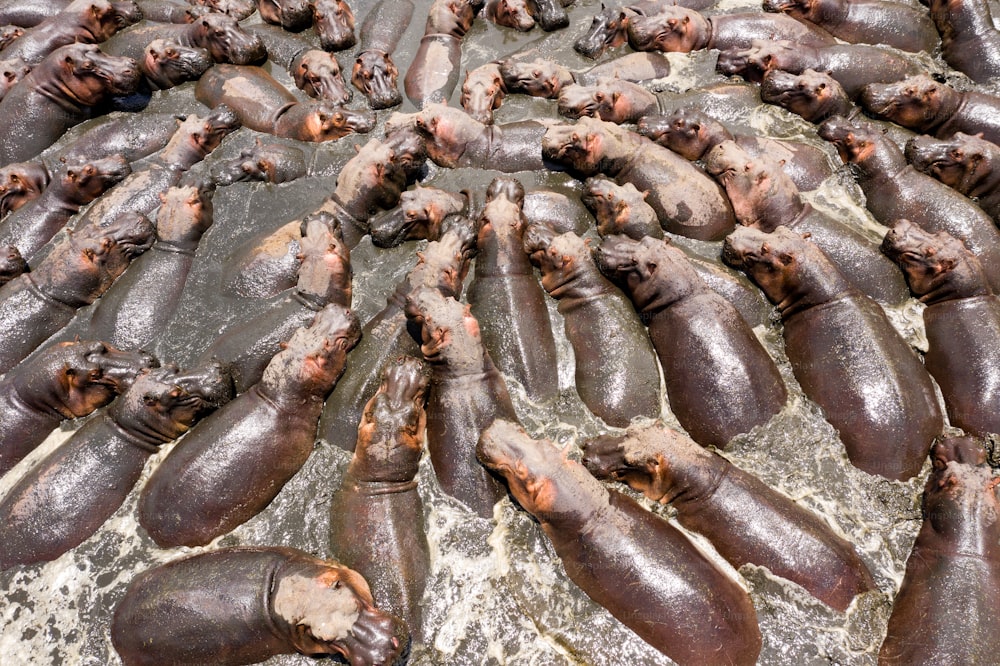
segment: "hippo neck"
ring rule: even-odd
[[[358,478],[350,469],[345,475],[341,485],[343,489],[352,491],[363,496],[369,496],[392,495],[416,491],[418,483],[412,476],[409,480],[399,481],[367,480]]]
[[[113,427],[117,435],[129,443],[149,453],[155,453],[160,446],[177,438],[187,430],[185,426],[175,423],[170,418],[164,419],[158,414],[142,406],[138,409],[128,409],[132,406],[121,407],[122,401],[117,399],[107,411],[109,425]]]
[[[92,198],[84,200],[79,189],[71,187],[64,187],[61,179],[54,179],[51,185],[45,189],[35,201],[31,202],[31,210],[42,210],[54,214],[60,214],[70,217],[78,212],[80,208],[94,199]]]
[[[306,306],[317,311],[329,303],[337,303],[349,308],[351,299],[350,276],[350,267],[342,264],[333,269],[324,265],[317,268],[309,264],[317,263],[326,264],[322,257],[309,261],[313,258],[307,256],[299,270],[299,275],[293,297]]]
[[[938,90],[941,102],[939,107],[934,115],[918,127],[912,128],[919,132],[941,136],[941,130],[945,130],[950,120],[955,117],[970,100],[970,93],[964,93],[942,84]]]
[[[264,377],[247,391],[255,393],[260,400],[282,414],[289,415],[293,414],[299,419],[306,421],[319,417],[325,397],[329,390],[317,390],[310,392],[298,386],[293,386],[286,382],[279,385],[272,384],[265,373]]]
[[[784,293],[775,305],[784,320],[805,310],[846,298],[859,296],[859,294],[824,256],[821,260],[799,262],[796,276],[796,283]]]
[[[18,412],[35,414],[50,420],[53,428],[60,420],[77,418],[63,400],[61,393],[52,390],[51,383],[47,378],[43,385],[36,387],[9,376],[8,381],[0,382],[0,394],[5,394],[7,400]]]
[[[193,144],[190,135],[184,134],[174,136],[155,158],[155,162],[166,168],[182,171],[186,171],[196,164],[204,159],[210,150],[206,150],[199,144]]]
[[[53,308],[73,311],[96,300],[97,296],[94,292],[98,289],[100,282],[100,277],[92,274],[93,279],[82,285],[73,284],[69,287],[63,286],[67,282],[64,276],[58,275],[49,275],[36,269],[35,272],[22,275],[23,285],[39,299],[50,304]]]
[[[702,450],[700,455],[680,451],[678,456],[672,453],[666,457],[670,462],[670,481],[665,495],[660,501],[674,506],[679,509],[683,507],[690,512],[691,508],[709,500],[723,483],[732,467],[718,455]]]
[[[367,213],[368,207],[366,203],[350,207],[334,192],[324,203],[321,209],[330,211],[340,224],[341,233],[345,244],[348,248],[353,249],[369,231]]]
[[[476,278],[499,277],[510,275],[533,275],[533,268],[529,258],[523,248],[523,233],[512,224],[503,222],[492,226],[492,231],[481,233],[478,253],[476,258],[475,273]]]
[[[702,159],[714,148],[720,144],[728,140],[733,140],[739,142],[742,137],[733,134],[720,123],[712,123],[709,127],[706,133],[706,144],[702,154],[695,159]]]
[[[967,259],[962,259],[925,293],[919,295],[919,300],[929,306],[943,302],[966,298],[987,297],[992,297],[992,291],[981,267],[978,263]]]
[[[543,275],[542,284],[551,296],[559,301],[559,311],[569,310],[590,300],[618,291],[600,272],[588,256],[576,256],[569,271],[556,270]]]

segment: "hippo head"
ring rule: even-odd
[[[563,87],[574,84],[573,74],[565,67],[553,61],[539,58],[529,62],[517,60],[513,58],[505,58],[498,62],[499,72],[506,90],[511,93],[519,93],[541,98],[554,98],[558,96]]]
[[[293,32],[299,32],[309,27],[313,21],[313,12],[312,3],[308,0],[256,0],[259,14],[264,21],[271,24],[280,26],[286,30]]]
[[[760,83],[767,72],[777,69],[794,72],[804,69],[797,66],[803,47],[787,40],[752,40],[750,49],[727,49],[720,53],[717,64],[717,71],[727,76],[738,75],[750,81]]]
[[[544,160],[584,176],[593,176],[606,170],[606,142],[613,142],[627,132],[614,124],[585,116],[572,125],[553,125],[547,129],[542,139],[542,155]]]
[[[343,0],[313,0],[313,23],[323,49],[327,51],[340,51],[351,47],[356,43],[355,30],[355,17],[349,5]]]
[[[308,49],[294,58],[289,68],[296,85],[300,89],[309,96],[339,105],[350,101],[352,94],[343,79],[340,66],[332,54],[316,49]]]
[[[276,394],[304,396],[320,401],[324,400],[344,371],[346,354],[356,345],[361,335],[361,326],[354,312],[342,305],[331,303],[319,311],[310,325],[296,330],[280,351],[265,368],[260,384],[274,388]]]
[[[583,116],[595,117],[608,122],[621,123],[633,121],[637,114],[636,107],[643,102],[655,103],[655,97],[640,85],[615,78],[602,78],[594,86],[572,85],[563,87],[558,96],[558,111],[560,115],[575,118]]]
[[[238,21],[248,18],[257,8],[254,0],[188,0],[191,5],[209,8],[217,12],[228,14]],[[265,4],[266,0],[260,0],[260,4]]]
[[[386,123],[386,129],[390,131],[396,128],[411,127],[426,139],[427,155],[438,165],[449,167],[457,166],[469,143],[485,133],[487,127],[474,120],[462,110],[442,103],[428,103],[422,110],[412,114],[394,113]]]
[[[390,108],[402,103],[402,96],[397,87],[398,70],[387,52],[375,49],[367,49],[358,54],[353,67],[351,83],[368,98],[370,106],[374,109]]]
[[[128,94],[135,91],[141,79],[141,73],[135,60],[131,58],[106,55],[96,45],[76,43],[58,48],[52,52],[37,69],[42,70],[44,80],[59,81],[66,95],[76,100],[82,105],[92,106],[111,94]],[[57,72],[48,71],[53,69]]]
[[[184,82],[198,79],[213,63],[207,50],[199,47],[188,47],[171,40],[161,38],[151,41],[144,50],[144,56],[139,65],[145,77],[159,89],[168,89]]]
[[[609,48],[613,48],[624,44],[627,40],[628,15],[624,9],[619,7],[605,8],[602,3],[602,11],[595,15],[587,32],[574,42],[574,49],[583,56],[593,59],[600,57]]]
[[[342,655],[350,664],[400,666],[406,661],[410,642],[409,633],[403,621],[376,608],[368,583],[360,574],[337,563],[317,560],[284,569],[272,588],[271,616],[279,629],[296,651],[306,655]]]
[[[0,52],[11,43],[22,36],[25,32],[25,28],[13,25],[0,26]]]
[[[929,303],[988,294],[991,293],[985,273],[979,260],[962,242],[943,230],[933,234],[904,219],[899,219],[886,234],[881,245],[882,252],[901,267],[911,290],[922,302]]]
[[[142,16],[141,11],[135,3],[130,0],[120,0],[113,3],[108,0],[85,0],[87,1],[73,3],[79,11],[73,14],[78,23],[78,27],[82,30],[79,41],[90,43],[100,43],[106,41],[120,30],[141,20]]]
[[[863,87],[860,97],[860,101],[864,108],[877,116],[890,120],[905,127],[921,132],[929,131],[938,122],[937,117],[945,103],[946,98],[955,94],[953,90],[946,85],[938,82],[926,74],[919,74],[897,82],[885,84],[871,83]]]
[[[637,241],[622,235],[613,235],[605,238],[593,251],[594,262],[607,278],[623,288],[630,296],[637,309],[642,312],[657,312],[690,295],[704,290],[704,285],[682,252],[665,240],[646,237]]]
[[[20,58],[13,58],[0,61],[0,100],[4,97],[10,89],[26,76],[31,71],[31,67]]]
[[[393,163],[408,179],[416,177],[423,168],[428,156],[427,146],[426,142],[420,133],[412,129],[402,128],[391,130],[387,127],[387,133],[383,144],[392,152]]]
[[[563,284],[572,280],[582,268],[583,262],[590,262],[589,239],[584,239],[571,232],[556,234],[554,230],[544,224],[532,223],[527,226],[523,236],[523,246],[532,263],[540,269],[542,286],[550,293],[560,288]]]
[[[528,8],[527,0],[488,0],[487,5],[487,12],[492,21],[498,25],[525,32],[531,30],[536,23]]]
[[[952,544],[969,543],[988,544],[985,548],[991,556],[997,552],[996,542],[997,524],[1000,519],[1000,502],[995,491],[999,481],[988,464],[984,442],[977,437],[948,437],[936,441],[930,452],[932,469],[925,486],[922,506],[925,522],[939,537]]]
[[[460,297],[462,288],[472,256],[476,253],[476,235],[471,220],[462,216],[455,216],[457,222],[444,229],[439,240],[430,242],[423,251],[417,253],[418,262],[407,276],[409,290],[414,291],[422,287],[432,288],[449,297],[456,299]]]
[[[119,154],[96,160],[79,159],[65,164],[56,175],[64,200],[78,206],[86,205],[131,173],[130,164]]]
[[[726,140],[710,150],[704,159],[705,168],[725,189],[737,218],[741,224],[759,226],[768,230],[764,225],[776,216],[768,215],[772,205],[793,204],[798,203],[798,191],[793,182],[788,178],[773,164],[766,160],[753,158],[733,140]],[[782,208],[794,215],[800,206]],[[793,223],[790,218],[784,222]]]
[[[317,211],[304,218],[300,226],[301,236],[299,258],[301,262],[297,275],[297,290],[304,296],[312,296],[318,304],[336,303],[346,307],[350,306],[352,294],[352,268],[350,262],[350,251],[343,241],[340,225],[330,213],[323,211]]]
[[[959,132],[946,139],[942,140],[923,135],[914,136],[907,142],[905,153],[907,161],[917,170],[930,175],[967,196],[973,197],[988,193],[992,188],[991,177],[994,173],[994,166],[1000,164],[1000,147],[989,141],[984,140],[981,135],[971,135]]]
[[[156,222],[158,238],[162,241],[187,246],[195,245],[202,235],[213,223],[213,205],[214,183],[201,187],[194,185],[180,185],[171,188],[159,195],[161,205],[157,213]]]
[[[464,193],[454,193],[432,187],[422,187],[418,185],[415,189],[405,191],[401,194],[398,206],[375,216],[370,221],[370,231],[373,243],[379,247],[394,247],[405,241],[421,239],[436,240],[441,236],[442,224],[447,217],[461,212],[467,207],[468,199]]]
[[[480,67],[466,72],[466,77],[462,86],[460,103],[467,113],[476,120],[484,124],[493,124],[493,111],[501,106],[505,91],[503,79],[500,74],[499,64],[493,63],[488,63]]]
[[[121,262],[120,274],[131,260],[151,247],[155,237],[155,227],[146,216],[136,212],[129,211],[120,214],[109,222],[98,225],[91,225],[78,230],[76,240],[84,242],[96,242],[107,254],[104,259],[108,269]]]
[[[237,20],[227,14],[211,12],[198,17],[191,25],[188,38],[192,44],[206,49],[214,62],[241,65],[261,64],[267,57],[267,52],[263,42],[259,36],[243,30]]]
[[[631,182],[621,186],[604,175],[588,178],[585,182],[581,200],[597,220],[597,230],[602,237],[613,234],[622,234],[638,240],[647,235],[662,238],[662,233],[655,211],[645,201],[648,192],[638,190]]]
[[[797,75],[780,70],[771,70],[764,75],[760,90],[762,99],[766,102],[781,106],[811,122],[818,123],[832,116],[850,114],[853,109],[853,104],[841,85],[827,73],[808,69]]]
[[[358,112],[347,109],[326,100],[305,101],[293,106],[293,110],[282,115],[275,126],[277,134],[304,141],[321,142],[337,139],[353,132],[367,133],[374,127],[375,121],[373,114],[367,112]]]
[[[211,169],[212,180],[218,185],[226,186],[236,182],[253,181],[276,183],[291,181],[304,175],[307,170],[305,159],[301,150],[297,147],[274,143],[263,144],[258,141],[252,148],[244,150],[234,159],[216,162]]]
[[[513,203],[519,208],[523,208],[525,197],[525,190],[523,184],[515,178],[508,176],[500,176],[493,179],[488,186],[486,193],[486,199],[487,203],[491,202],[499,198],[505,199]]]
[[[817,25],[821,25],[829,19],[837,18],[833,15],[828,16],[825,9],[840,6],[839,2],[828,3],[823,0],[763,0],[763,10],[767,12],[785,13],[799,20],[804,20]]]
[[[842,160],[846,163],[858,164],[869,159],[875,154],[880,136],[868,125],[855,125],[844,117],[836,116],[825,120],[818,128],[818,133],[820,137],[834,144]]]
[[[9,245],[5,246],[0,246],[0,285],[4,284],[24,273],[28,270],[28,264],[16,246]]]
[[[219,146],[223,139],[240,126],[240,120],[233,110],[224,104],[220,104],[205,117],[190,115],[183,120],[160,155],[162,161],[171,165],[181,166],[186,168],[200,161]]]
[[[447,363],[449,367],[461,374],[483,371],[485,351],[482,345],[479,324],[471,312],[471,307],[443,294],[435,288],[422,287],[414,290],[407,296],[404,310],[409,321],[420,328],[421,350],[426,361],[432,364]]]
[[[646,116],[638,120],[638,131],[642,135],[690,160],[700,159],[709,148],[732,136],[724,126],[698,109],[683,107],[667,115]]]
[[[685,53],[702,48],[708,43],[711,31],[708,21],[696,11],[679,6],[667,5],[651,16],[634,16],[628,21],[627,34],[629,43],[635,50],[644,51],[681,52]]]
[[[41,193],[48,185],[50,180],[49,172],[41,162],[22,162],[9,164],[0,169],[0,218],[39,197]]]

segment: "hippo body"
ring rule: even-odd
[[[390,108],[399,104],[403,101],[397,83],[399,72],[391,56],[410,23],[415,8],[411,0],[380,0],[366,16],[361,28],[359,51],[352,69],[352,84],[365,95],[372,109]]]
[[[272,25],[260,24],[247,27],[248,32],[259,37],[264,44],[271,62],[286,68],[291,75],[297,87],[311,97],[328,100],[336,104],[342,104],[351,100],[351,93],[344,82],[339,63],[332,54],[316,49],[310,41]]]
[[[949,65],[965,74],[976,83],[986,83],[1000,76],[1000,34],[993,21],[990,6],[985,0],[929,0],[930,15],[941,36],[942,56]]]
[[[849,43],[882,44],[910,52],[932,52],[939,43],[940,39],[934,24],[925,10],[894,1],[884,0],[765,0],[764,10],[783,12],[799,20],[822,28],[837,38]]]
[[[462,40],[472,25],[473,19],[484,4],[484,0],[459,0],[455,2],[448,0],[434,0],[429,12],[423,37],[404,78],[404,90],[408,99],[419,109],[432,102],[448,102],[458,82],[459,67],[462,59]]]
[[[128,0],[112,2],[108,0],[74,0],[57,14],[42,21],[0,52],[0,59],[19,58],[31,66],[37,65],[59,47],[75,43],[94,44],[104,42],[119,30],[139,20],[141,14],[134,2]]]
[[[43,152],[42,158],[53,172],[62,158],[71,163],[83,160],[100,159],[119,155],[130,164],[156,153],[165,147],[177,129],[179,121],[175,114],[144,112],[123,114],[88,130],[70,143],[55,150]]]
[[[183,24],[154,23],[147,21],[120,32],[107,42],[106,47],[109,53],[140,59],[147,45],[157,39],[165,39],[187,47],[198,47],[206,49],[214,62],[241,65],[261,64],[267,57],[267,52],[262,41],[257,36],[247,33],[234,18],[225,14],[212,12],[203,14],[191,23]]]

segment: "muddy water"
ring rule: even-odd
[[[833,529],[853,542],[874,575],[879,589],[856,600],[845,614],[831,610],[794,585],[751,565],[737,571],[718,561],[751,592],[765,641],[759,664],[873,664],[912,541],[920,524],[919,497],[928,468],[910,483],[892,482],[857,471],[849,464],[837,435],[797,386],[782,349],[780,325],[774,320],[755,331],[778,363],[791,394],[785,409],[767,424],[735,440],[725,456],[826,518]],[[415,647],[410,664],[618,665],[670,663],[573,586],[536,522],[505,499],[497,505],[493,521],[481,520],[441,493],[425,459],[418,478],[425,505],[433,568],[424,603],[429,645]],[[0,607],[0,654],[5,664],[100,665],[119,663],[109,641],[109,617],[133,575],[147,568],[204,549],[160,549],[136,526],[136,492],[94,537],[53,563],[0,573],[5,602]],[[266,309],[272,302],[234,299],[219,292],[224,259],[243,243],[315,208],[332,191],[337,172],[366,138],[354,135],[325,145],[301,145],[310,157],[308,177],[282,185],[234,184],[215,194],[215,223],[202,242],[177,317],[154,351],[163,359],[188,364],[235,318]],[[347,465],[348,455],[329,442],[319,441],[310,460],[264,513],[210,545],[291,545],[322,556],[330,553],[327,534],[329,503]],[[533,435],[546,437],[578,458],[577,441],[610,430],[586,411],[573,387],[573,353],[562,333],[560,315],[549,305],[559,350],[561,396],[554,405],[531,404],[516,384],[510,385],[519,418]],[[471,68],[498,57],[529,49],[579,70],[592,66],[570,48],[600,6],[598,0],[580,0],[571,10],[571,27],[551,35],[535,30],[524,35],[477,20],[465,42],[463,67]],[[352,255],[355,275],[354,307],[365,320],[381,308],[386,296],[414,262],[415,242],[393,250],[377,250],[365,239]],[[695,95],[692,102],[708,106],[735,129],[807,141],[826,149],[835,165],[840,161],[809,125],[775,107],[721,103]],[[844,168],[808,197],[811,202],[877,238],[883,231],[864,209],[862,195]],[[653,86],[670,106],[686,91],[724,80],[714,73],[715,54],[672,55],[673,73]],[[469,188],[480,198],[495,173],[470,170],[449,171],[429,165],[423,182],[450,189]],[[497,122],[556,116],[555,101],[512,96],[496,114]],[[925,348],[920,305],[913,301],[888,314],[914,348]],[[150,111],[194,112],[200,109],[190,84],[153,98]],[[518,174],[528,189],[554,189],[575,197],[580,184],[559,173]],[[421,37],[428,0],[423,0],[394,57],[403,70]],[[70,422],[0,483],[0,493],[81,424]],[[214,157],[232,157],[259,135],[242,129],[226,140]],[[925,56],[916,59],[961,87],[970,84],[938,60]],[[717,256],[718,244],[679,241],[706,256]],[[282,656],[266,663],[286,665],[316,663],[305,656]],[[750,0],[722,0],[726,11],[757,9]],[[83,330],[90,311],[83,311],[66,334]],[[710,544],[694,534],[693,539],[711,557],[718,558]],[[584,212],[575,222],[584,230],[594,225]],[[167,452],[166,448],[147,465],[147,476]],[[353,3],[360,22],[369,7]],[[664,400],[663,418],[677,426]],[[375,137],[390,112],[382,111]],[[669,509],[649,507],[669,519]],[[350,66],[351,51],[340,62]]]

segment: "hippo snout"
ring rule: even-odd
[[[376,666],[404,664],[410,647],[410,634],[404,622],[395,616],[369,606],[364,606],[345,639],[340,640],[344,656],[350,664],[361,666]]]
[[[767,102],[773,103],[785,95],[795,91],[799,80],[796,75],[780,70],[771,70],[764,75],[760,89],[762,99]]]
[[[585,441],[582,445],[583,451],[582,464],[592,475],[601,480],[617,479],[621,472],[628,467],[626,463],[623,443],[627,436],[603,435]]]
[[[605,237],[603,241],[591,251],[595,262],[601,272],[607,274],[613,274],[636,265],[635,251],[640,243],[624,235],[614,234]]]
[[[186,393],[200,401],[205,407],[214,410],[231,400],[235,395],[235,389],[232,375],[228,366],[220,361],[214,359],[205,366],[177,374],[174,378],[173,382]]]
[[[870,83],[863,87],[859,99],[862,106],[872,112],[878,115],[888,115],[891,111],[896,102],[896,97],[898,93],[897,88],[894,84]]]
[[[824,121],[818,128],[818,133],[821,138],[836,143],[842,142],[849,137],[855,128],[846,118],[839,116],[835,116]]]

